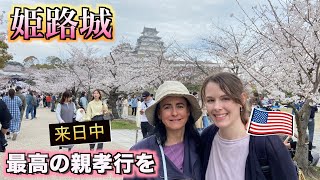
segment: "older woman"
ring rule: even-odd
[[[156,93],[156,102],[146,110],[146,115],[149,123],[155,126],[154,135],[151,136],[139,142],[130,149],[133,150],[152,150],[156,151],[158,157],[161,161],[158,175],[159,176],[153,179],[194,179],[196,180],[201,178],[200,169],[201,165],[198,152],[199,148],[200,137],[194,125],[195,121],[200,117],[202,113],[198,103],[194,96],[189,94],[189,90],[181,83],[176,81],[165,81],[158,89]]]

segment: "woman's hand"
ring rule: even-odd
[[[8,129],[1,128],[1,131],[5,136],[8,131]]]

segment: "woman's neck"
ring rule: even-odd
[[[239,139],[244,137],[248,135],[246,131],[246,127],[243,124],[241,120],[234,122],[232,125],[226,128],[220,128],[218,134],[219,132],[220,137],[222,137],[224,139],[230,140]]]
[[[94,99],[94,101],[100,101],[100,99]]]
[[[172,130],[174,131],[167,130],[167,139],[165,143],[166,146],[168,146],[176,144],[183,142],[184,138],[184,135],[185,129],[181,129],[183,130]]]

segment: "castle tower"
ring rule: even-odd
[[[156,35],[159,33],[156,29],[157,28],[150,28],[144,27],[142,34],[137,40],[136,48],[135,49],[134,53],[140,56],[157,55],[161,55],[163,52],[164,54],[165,47],[164,49],[164,44],[161,40],[161,38]]]

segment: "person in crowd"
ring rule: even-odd
[[[166,81],[156,90],[155,102],[146,109],[145,113],[149,123],[155,127],[154,134],[144,139],[133,146],[130,150],[151,150],[155,151],[158,158],[160,160],[158,165],[159,167],[158,176],[153,179],[186,179],[201,180],[201,163],[199,155],[200,149],[200,136],[194,126],[196,120],[200,118],[202,113],[199,104],[194,96],[189,94],[188,89],[181,83],[177,81]],[[149,97],[148,93],[143,93],[144,97]],[[144,179],[142,178],[136,177],[135,179]]]
[[[140,116],[142,118],[140,119],[141,125],[140,125],[143,137],[143,138],[147,138],[149,136],[153,134],[153,130],[154,128],[153,126],[149,124],[148,120],[145,114],[145,110],[149,107],[155,103],[154,99],[152,98],[150,93],[148,91],[144,91],[142,94],[143,102],[141,104]]]
[[[41,94],[42,95],[38,95],[39,105],[40,108],[43,108],[44,106],[43,99],[43,95]]]
[[[55,112],[55,107],[57,99],[56,95],[52,95],[51,100],[51,112]],[[71,95],[71,97],[72,97],[72,96]]]
[[[18,135],[18,132],[20,132],[20,123],[21,117],[20,119],[21,113],[22,102],[21,99],[17,96],[15,96],[15,91],[14,89],[10,89],[8,93],[10,95],[4,97],[3,100],[5,103],[12,117],[12,119],[10,123],[10,130],[9,128],[8,138],[11,138],[11,133],[12,135],[12,140],[15,141]]]
[[[37,95],[36,91],[35,93],[34,91],[33,97],[32,104],[34,107],[34,117],[36,120],[37,116],[36,117],[37,114],[37,109],[39,106],[39,101]]]
[[[210,124],[210,121],[207,115],[207,111],[205,106],[203,106],[202,109],[202,116],[203,128],[207,128]]]
[[[46,107],[50,108],[51,107],[51,103],[50,105],[51,101],[51,97],[50,94],[47,94],[46,99]]]
[[[140,113],[137,113],[136,118],[136,126],[139,128],[141,128],[141,117]],[[138,97],[137,100],[137,110],[135,111],[140,112],[142,103],[141,102],[140,97]]]
[[[129,106],[127,97],[124,97],[122,103],[122,118],[126,119],[127,117],[128,119],[128,108]]]
[[[76,107],[74,103],[71,100],[72,95],[71,94],[69,91],[65,91],[62,95],[62,97],[60,101],[57,105],[56,112],[56,117],[59,123],[72,123],[76,115]],[[59,149],[66,148],[67,148],[70,152],[73,147],[73,145],[62,145],[64,146],[60,146]]]
[[[314,152],[313,154],[312,149],[312,142],[309,141],[308,134],[305,139],[305,141],[308,146],[308,159],[309,165],[314,166],[316,166],[319,160],[319,153]],[[297,141],[294,141],[292,138],[292,136],[287,136],[283,143],[287,147],[290,152],[292,158],[294,158],[296,150],[297,145]]]
[[[94,117],[98,115],[101,115],[109,113],[107,105],[102,102],[102,96],[100,90],[97,89],[93,91],[92,100],[89,102],[86,113],[86,118],[84,119],[88,121],[93,120]],[[103,148],[103,143],[93,143],[95,144],[89,144],[91,152],[92,151],[93,151],[96,145],[97,144],[97,150],[102,150]]]
[[[86,111],[88,105],[88,101],[86,96],[86,92],[82,92],[81,95],[81,96],[79,100],[79,106],[82,108]]]
[[[26,98],[21,92],[22,88],[19,86],[17,86],[16,89],[16,96],[18,96],[22,102],[22,104],[20,114],[20,122],[19,127],[21,127],[21,124],[24,112],[25,112],[26,106]]]
[[[31,113],[31,120],[35,119],[34,118],[34,112],[33,93],[32,91],[29,91],[29,94],[26,95],[26,102],[27,106],[26,115],[26,120],[30,119],[29,118],[29,114]]]
[[[137,112],[137,108],[138,104],[137,106],[138,101],[137,96],[136,98],[134,94],[133,97],[131,99],[131,105],[132,111],[131,115],[132,115],[136,116]]]
[[[209,115],[214,122],[214,124],[205,129],[201,135],[202,152],[203,168],[202,178],[208,180],[226,180],[243,179],[248,180],[265,179],[298,180],[297,172],[289,153],[278,135],[260,136],[252,136],[247,134],[246,126],[248,119],[247,114],[247,95],[243,84],[239,78],[233,74],[225,72],[221,72],[211,76],[207,77],[203,84],[201,91],[201,95],[203,103],[206,107]]]
[[[315,114],[318,110],[317,106],[315,105],[313,106],[311,106],[311,110],[309,119],[308,124],[309,138],[309,142],[310,140],[311,144],[313,144],[314,133],[315,123]],[[312,148],[314,148],[317,147],[312,145]]]
[[[0,102],[0,121],[1,125],[0,142],[0,152],[5,152],[7,144],[7,140],[6,140],[5,136],[7,133],[10,126],[10,122],[12,118],[12,117],[5,103],[1,99]]]
[[[47,107],[46,99],[46,95],[42,95],[43,100],[42,98],[43,102],[43,106],[44,108]]]

